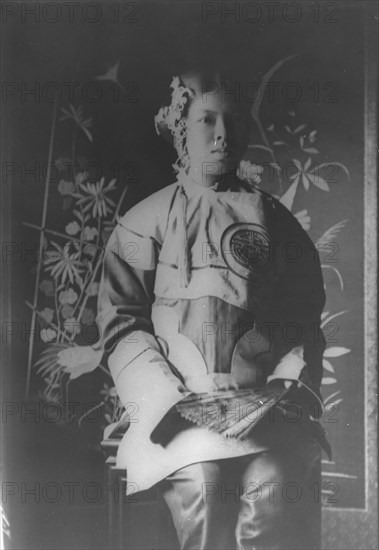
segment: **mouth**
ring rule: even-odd
[[[212,150],[212,153],[225,157],[229,157],[233,156],[233,150],[229,148],[220,148]]]

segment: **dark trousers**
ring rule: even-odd
[[[320,549],[321,518],[320,489],[320,446],[312,439],[291,448],[279,448],[232,459],[195,463],[177,471],[159,484],[160,491],[170,510],[177,533],[181,550],[283,550],[300,550]]]

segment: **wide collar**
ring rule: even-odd
[[[230,179],[227,183],[224,178],[220,178],[220,181],[211,186],[205,186],[196,181],[183,171],[178,174],[177,183],[183,187],[188,198],[189,197],[199,195],[211,195],[223,193],[240,192],[246,190],[246,186],[247,184],[236,177],[234,181],[230,182]]]

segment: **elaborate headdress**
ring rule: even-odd
[[[220,90],[223,85],[227,87],[232,85],[236,81],[228,75],[217,72],[206,70],[196,70],[190,71],[179,76],[174,76],[170,84],[171,94],[171,104],[161,108],[155,118],[155,126],[157,133],[173,144],[178,154],[178,158],[173,167],[178,172],[183,169],[187,170],[189,163],[186,146],[186,123],[185,121],[191,101],[205,93],[209,93],[214,90]]]
[[[174,76],[170,85],[171,92],[171,104],[160,109],[154,120],[157,133],[162,136],[173,144],[178,154],[178,158],[174,166],[175,171],[188,168],[188,157],[186,149],[186,140],[185,117],[189,104],[189,100],[194,98],[195,94],[193,90],[181,84],[179,76]]]

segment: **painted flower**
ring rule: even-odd
[[[40,291],[42,292],[48,297],[54,296],[54,285],[52,281],[50,280],[45,279],[43,280],[42,280],[39,286]]]
[[[67,157],[60,157],[55,160],[55,165],[60,169],[58,170],[62,171],[66,170],[69,166],[73,165],[73,160]]]
[[[92,324],[95,318],[95,315],[93,310],[89,308],[84,308],[83,313],[81,319],[83,324],[88,325],[88,324]]]
[[[298,159],[293,159],[292,161],[297,171],[288,178],[293,181],[297,184],[301,180],[302,183],[306,191],[308,191],[311,183],[315,185],[318,188],[324,191],[329,191],[329,186],[326,180],[320,176],[317,172],[319,170],[320,166],[311,167],[312,162],[311,158],[308,158],[303,167]]]
[[[83,183],[88,177],[88,172],[84,171],[82,172],[78,172],[75,177],[75,182],[76,186],[77,186]]]
[[[54,315],[54,311],[50,308],[43,308],[45,309],[40,312],[39,313],[40,317],[42,317],[47,324],[50,324],[52,322]]]
[[[105,217],[112,211],[112,207],[116,206],[115,202],[106,195],[115,190],[116,179],[112,179],[107,186],[104,186],[105,182],[105,178],[103,176],[96,184],[88,182],[79,184],[80,192],[73,194],[77,199],[77,205],[83,205],[83,212],[85,213],[92,209],[92,215],[94,218],[101,217],[99,218]]]
[[[87,241],[91,241],[91,240],[95,239],[98,233],[97,229],[92,227],[86,226],[83,231],[83,239]]]
[[[59,293],[59,301],[62,305],[69,304],[71,305],[75,303],[78,298],[78,294],[71,288],[68,288],[68,289]]]
[[[70,332],[74,334],[80,334],[81,329],[80,328],[80,323],[74,318],[73,317],[66,319],[64,322],[64,328]]]
[[[46,271],[50,272],[56,279],[60,278],[63,285],[68,278],[71,284],[76,280],[81,283],[81,273],[84,269],[84,265],[80,260],[79,244],[70,242],[66,243],[63,248],[53,241],[51,244],[55,249],[46,252],[46,260],[45,258]]]
[[[314,131],[309,134],[308,138],[309,144],[306,144],[306,136],[300,136],[299,141],[300,147],[303,152],[310,154],[318,154],[319,150],[312,146],[312,145],[316,139],[316,135],[317,133],[318,132]]]
[[[93,297],[93,296],[97,296],[99,292],[99,283],[97,282],[92,282],[88,287],[86,292],[88,296]]]
[[[78,223],[75,221],[71,222],[65,227],[65,229],[66,233],[70,235],[75,235],[80,231],[80,227]]]
[[[60,194],[64,196],[69,195],[71,195],[74,191],[75,193],[75,185],[74,183],[70,181],[66,181],[62,179],[59,183],[58,186],[58,190]]]
[[[250,161],[242,160],[239,165],[238,173],[237,174],[240,179],[247,181],[251,183],[261,183],[261,175],[263,172],[263,167],[252,163]]]
[[[51,342],[54,340],[57,334],[56,334],[55,330],[54,330],[50,328],[43,328],[40,333],[42,341],[46,343]]]
[[[105,383],[104,382],[103,388],[100,392],[100,394],[104,396],[104,399],[105,401],[117,399],[117,397],[118,395],[115,387],[109,387],[109,385]]]
[[[106,73],[95,77],[95,79],[100,80],[113,82],[118,85],[121,89],[125,89],[124,88],[120,82],[118,77],[119,61],[117,61],[115,65],[111,66]]]
[[[294,214],[294,215],[297,219],[305,231],[309,231],[311,224],[311,218],[309,214],[307,209],[304,209]]]
[[[102,355],[102,351],[96,351],[90,346],[72,346],[59,352],[57,356],[58,363],[65,368],[65,372],[69,374],[71,379],[75,379],[84,374],[91,372],[97,368],[100,362]]]
[[[85,244],[83,251],[84,253],[89,255],[93,259],[96,254],[97,250],[97,246],[93,244]]]
[[[74,311],[73,307],[67,304],[66,304],[62,307],[61,312],[62,316],[64,319],[68,319],[72,318]]]

